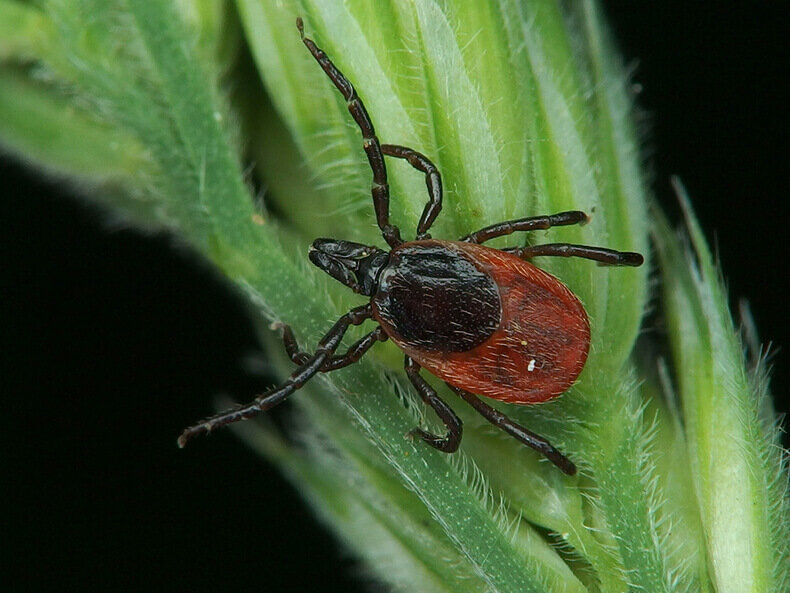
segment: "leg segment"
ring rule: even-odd
[[[576,466],[566,457],[550,444],[548,440],[528,430],[515,422],[497,410],[486,404],[476,396],[466,391],[454,387],[450,384],[451,389],[467,402],[480,414],[491,423],[509,434],[521,442],[542,454],[558,467],[562,472],[573,476],[576,472]]]
[[[184,430],[178,440],[178,445],[183,448],[192,438],[212,431],[222,426],[255,416],[270,409],[283,401],[294,392],[300,388],[319,371],[323,365],[335,352],[349,326],[358,325],[373,316],[370,304],[353,309],[340,318],[318,344],[315,353],[307,358],[290,376],[284,383],[258,396],[250,403],[237,406],[227,411],[205,419],[199,423]]]
[[[429,200],[424,209],[417,227],[417,240],[430,238],[428,231],[441,210],[443,197],[441,176],[435,165],[424,155],[412,149],[403,146],[386,144],[381,146],[381,150],[386,155],[407,160],[411,166],[425,174],[425,180],[429,195]]]
[[[606,265],[627,266],[641,266],[644,260],[642,254],[631,252],[622,252],[600,247],[560,243],[555,243],[516,248],[506,248],[502,250],[514,254],[523,259],[528,259],[537,256],[579,257],[596,261]]]
[[[437,395],[435,391],[419,374],[420,366],[410,358],[406,356],[404,367],[410,380],[424,402],[433,408],[448,430],[447,435],[443,437],[432,434],[420,428],[416,428],[409,432],[409,435],[416,435],[423,439],[426,443],[443,452],[451,453],[457,450],[460,444],[462,436],[462,422],[452,409]]]
[[[347,79],[336,67],[323,50],[317,47],[311,39],[305,37],[302,19],[297,17],[297,26],[304,44],[346,100],[348,109],[361,131],[363,139],[363,146],[373,173],[372,196],[378,225],[386,242],[393,248],[402,243],[398,227],[389,223],[389,188],[385,163],[379,141],[375,133],[374,127],[363,103],[357,94],[353,86]]]
[[[357,362],[377,341],[385,341],[389,338],[380,326],[356,342],[343,354],[333,356],[326,360],[319,372],[327,372],[336,370]],[[292,361],[299,365],[304,364],[311,357],[309,353],[301,351],[291,328],[284,324],[276,324],[272,329],[282,329],[282,337],[287,354]]]
[[[585,213],[580,211],[567,211],[551,215],[537,216],[501,222],[481,229],[461,238],[460,241],[475,243],[482,243],[495,238],[508,235],[518,231],[544,230],[556,226],[562,226],[580,224],[586,224],[589,219]]]

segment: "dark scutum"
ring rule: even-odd
[[[470,350],[487,339],[499,325],[501,317],[501,303],[494,279],[480,271],[464,254],[437,243],[410,244],[392,252],[390,262],[381,273],[378,291],[372,300],[383,321],[407,344],[426,351],[440,352],[462,352]]]

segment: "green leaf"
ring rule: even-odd
[[[51,32],[51,23],[39,9],[28,3],[19,2],[15,0],[0,0],[0,63],[12,60],[22,62],[34,60],[42,55],[48,36]]]
[[[659,216],[655,235],[664,279],[663,292],[687,436],[695,490],[709,555],[711,578],[716,591],[749,592],[786,590],[789,583],[790,534],[788,519],[786,460],[780,447],[780,435],[774,424],[767,426],[760,420],[765,392],[751,379],[743,358],[743,348],[729,312],[723,284],[683,188],[676,179],[675,186],[684,210],[692,246],[682,249],[664,221]]]
[[[75,106],[70,98],[44,82],[33,80],[25,69],[6,66],[0,66],[0,125],[1,143],[21,156],[43,164],[55,172],[62,172],[88,180],[119,180],[132,176],[145,163],[140,146],[131,138]]]

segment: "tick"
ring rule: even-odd
[[[361,131],[363,147],[373,173],[372,196],[377,223],[389,250],[337,239],[315,239],[308,254],[311,262],[355,292],[371,299],[343,315],[319,342],[313,353],[301,352],[290,326],[279,324],[287,354],[298,367],[285,382],[247,403],[206,419],[184,431],[177,442],[182,447],[194,437],[266,411],[285,400],[319,372],[330,372],[357,362],[376,342],[390,339],[405,353],[405,372],[422,400],[434,410],[447,429],[443,436],[416,427],[409,434],[448,454],[460,446],[463,422],[421,375],[422,368],[439,378],[487,420],[546,457],[567,474],[575,474],[575,465],[546,439],[526,429],[477,397],[482,396],[514,404],[532,404],[551,400],[566,391],[580,374],[588,354],[590,338],[589,318],[577,297],[558,279],[525,260],[539,256],[580,257],[611,265],[639,266],[644,262],[641,254],[588,246],[560,243],[493,249],[481,243],[513,233],[586,223],[588,219],[584,212],[575,211],[511,220],[488,226],[454,241],[432,239],[428,232],[442,207],[441,174],[429,159],[411,148],[379,142],[369,115],[352,85],[313,40],[305,37],[301,18],[296,23],[305,46],[345,98],[351,115]],[[402,159],[424,174],[429,198],[417,225],[415,241],[402,240],[399,229],[389,221],[389,191],[384,156]],[[347,330],[370,320],[378,325],[343,353],[336,353]]]

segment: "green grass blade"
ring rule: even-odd
[[[663,289],[688,441],[692,474],[707,546],[712,580],[716,591],[737,592],[779,591],[787,589],[790,557],[789,508],[787,490],[786,465],[775,424],[767,430],[761,418],[763,392],[756,391],[745,366],[741,343],[728,309],[726,295],[717,269],[682,187],[676,182],[691,240],[691,247],[682,249],[666,224],[659,218],[656,237],[664,281]]]

